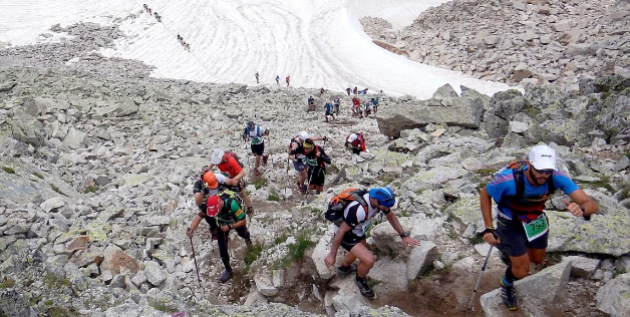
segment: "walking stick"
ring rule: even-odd
[[[198,265],[197,263],[196,256],[193,243],[192,241],[192,237],[189,237],[189,238],[191,245],[192,252],[195,265],[197,277],[198,277],[198,281],[201,288],[201,281],[199,273]]]
[[[474,301],[475,295],[479,287],[481,280],[483,274],[487,266],[488,260],[491,254],[493,247],[491,244],[490,247],[486,256],[480,273],[478,278],[474,289],[469,303],[468,306],[468,310],[474,311],[473,303]]]
[[[312,167],[311,176],[309,178],[304,202],[301,204],[304,205],[308,200],[308,194],[310,190],[310,186],[312,178],[314,173],[314,168],[316,167]]]

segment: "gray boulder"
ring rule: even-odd
[[[628,294],[630,294],[630,273],[626,273],[618,276],[601,287],[597,293],[596,300],[597,298],[597,308],[613,317],[621,317],[630,316],[630,302]]]
[[[401,104],[394,107],[382,107],[376,115],[379,130],[386,135],[392,137],[399,137],[402,130],[418,128],[424,127],[432,123],[437,124],[446,124],[449,126],[456,126],[468,128],[480,128],[481,120],[483,113],[483,104],[476,99],[471,92],[467,98],[456,97],[446,88],[442,88],[442,91],[435,96],[439,97],[421,101],[415,104]]]

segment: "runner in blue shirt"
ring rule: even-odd
[[[548,243],[548,221],[543,210],[546,201],[558,187],[573,201],[564,200],[567,210],[577,217],[583,217],[588,220],[590,216],[598,211],[598,205],[565,174],[557,170],[555,150],[546,145],[534,146],[530,151],[529,157],[523,164],[514,168],[511,167],[502,172],[490,183],[480,191],[480,205],[486,229],[482,235],[485,241],[501,250],[502,256],[508,267],[501,281],[501,294],[504,304],[511,310],[517,310],[517,302],[513,288],[513,283],[529,274],[530,268],[530,262],[540,264],[544,262],[546,250]],[[496,229],[492,222],[492,200],[496,201],[497,224]]]

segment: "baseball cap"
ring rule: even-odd
[[[207,204],[207,209],[206,214],[210,217],[214,217],[219,211],[219,200],[220,200],[218,196],[211,196],[207,201],[206,206]]]
[[[203,181],[205,182],[209,189],[216,189],[218,186],[219,185],[217,179],[215,175],[212,171],[208,171],[204,173],[202,177]]]
[[[225,153],[222,149],[215,149],[211,157],[210,163],[215,164],[215,165],[220,164],[222,160]]]
[[[556,159],[556,155],[555,150],[550,147],[546,145],[539,145],[532,148],[529,153],[529,161],[533,166],[537,170],[553,170],[557,171]]]
[[[299,138],[303,140],[305,140],[309,138],[309,134],[305,131],[301,131],[299,134]]]

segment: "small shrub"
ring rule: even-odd
[[[54,301],[52,300],[47,300],[43,303],[47,306],[52,306],[54,303]]]
[[[98,187],[96,186],[87,186],[84,191],[84,193],[92,193],[97,191],[98,189]]]
[[[275,238],[274,241],[274,246],[283,243],[287,240],[289,234],[285,233],[280,236]]]
[[[53,317],[65,317],[70,316],[68,312],[64,308],[58,307],[51,307],[53,308],[49,308],[47,311],[48,316]]]
[[[0,284],[0,288],[13,288],[15,285],[15,280],[9,277],[4,277],[3,281]]]
[[[38,172],[32,172],[33,175],[41,179],[44,179],[43,175]]]
[[[430,265],[420,276],[419,278],[422,279],[429,277],[435,270],[435,267],[432,265]]]
[[[267,184],[267,179],[264,177],[258,177],[252,180],[252,184],[256,186],[254,187],[257,189],[259,189],[263,187]]]
[[[52,190],[64,196],[68,196],[60,190],[57,186],[51,184],[51,186],[50,184]]]
[[[12,168],[5,166],[2,168],[6,173],[11,174],[15,174],[15,170]]]
[[[306,232],[301,232],[297,237],[297,242],[288,246],[289,250],[289,256],[294,260],[301,261],[307,248],[314,246],[314,242],[309,239],[310,233]]]
[[[175,309],[170,307],[165,303],[163,303],[155,301],[150,301],[149,305],[157,310],[171,314],[178,311]]]
[[[264,245],[259,243],[254,243],[252,246],[247,248],[246,251],[244,258],[244,261],[247,267],[248,267],[259,257],[262,252],[264,248]]]
[[[275,192],[269,192],[267,200],[270,201],[280,201],[281,199],[279,195]]]
[[[495,172],[499,171],[497,169],[493,168],[484,168],[474,171],[478,174],[482,176],[492,176]]]

